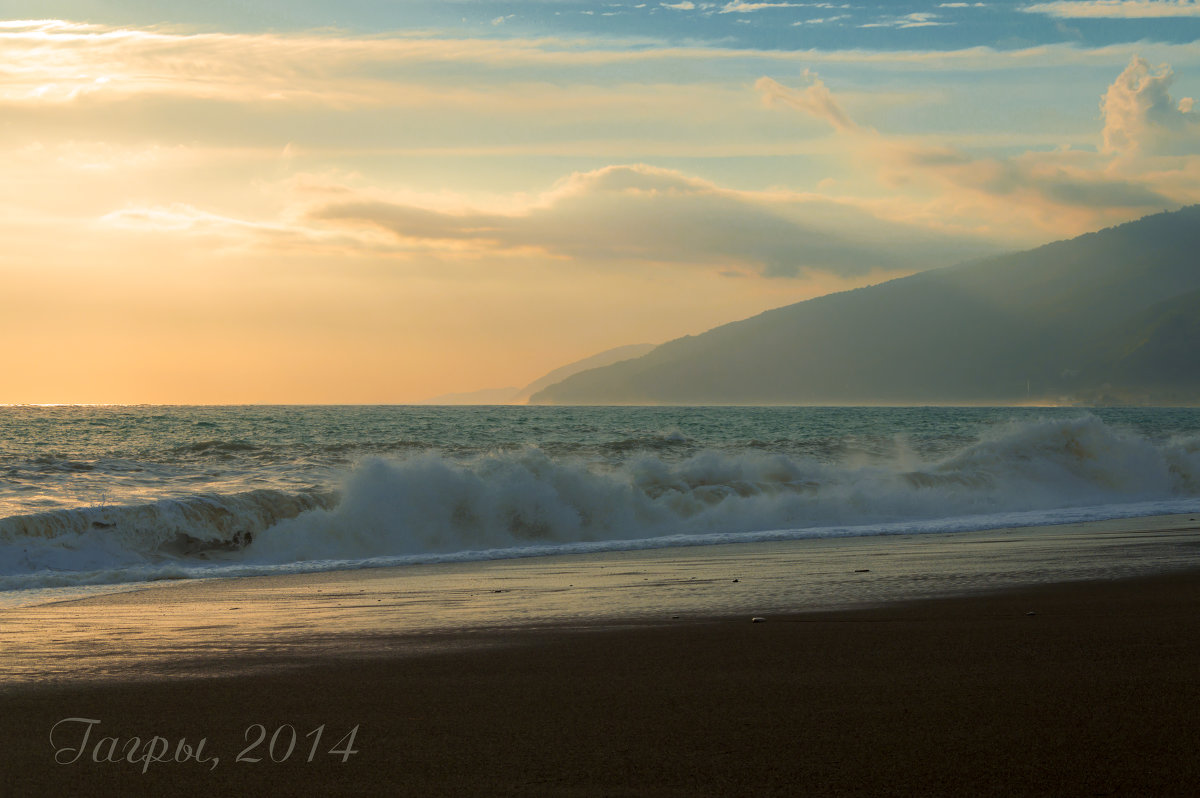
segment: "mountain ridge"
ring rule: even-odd
[[[582,371],[532,396],[531,403],[566,404],[949,404],[1124,401],[1195,402],[1200,392],[1200,337],[1184,296],[1200,289],[1200,206],[1189,206],[1021,252],[988,257],[782,307],[663,344],[641,357],[603,368]],[[1157,316],[1169,312],[1167,327]],[[1131,338],[1149,336],[1141,346]]]
[[[523,387],[514,386],[444,394],[425,401],[426,405],[496,405],[525,404],[535,394],[547,387],[569,377],[582,370],[601,367],[623,360],[641,356],[654,348],[654,344],[633,344],[615,347],[559,367]]]

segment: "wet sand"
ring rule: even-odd
[[[586,613],[556,624],[541,616],[526,622],[409,628],[390,621],[350,624],[385,602],[394,574],[369,572],[289,578],[301,586],[358,585],[324,601],[332,608],[319,624],[243,622],[243,635],[221,645],[202,645],[196,607],[234,612],[230,599],[255,599],[245,580],[183,586],[6,613],[21,629],[5,636],[5,663],[16,662],[39,622],[53,639],[38,656],[57,658],[58,679],[37,679],[11,667],[0,691],[0,741],[7,795],[815,795],[1194,795],[1200,785],[1200,569],[1131,577],[1114,564],[1116,578],[1053,584],[995,583],[1002,591],[904,601],[857,609],[774,608],[757,624],[736,600],[736,613]],[[1200,548],[1182,520],[1166,547],[1114,551],[1164,567],[1176,568]],[[169,741],[169,761],[105,762],[130,749],[136,760],[154,735]],[[706,588],[680,584],[680,595],[732,595],[743,584],[714,579]],[[274,581],[257,597],[287,616],[281,597],[295,595]],[[462,590],[465,606],[492,595],[486,581]],[[82,720],[51,728],[66,717],[97,720],[81,753]],[[355,725],[354,754],[329,754]],[[891,568],[882,558],[853,580]],[[137,656],[120,657],[122,635]],[[1055,548],[1063,573],[1078,574]],[[623,571],[618,584],[635,584],[634,575]],[[88,662],[86,639],[97,649]]]

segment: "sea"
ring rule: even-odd
[[[0,410],[0,605],[10,606],[158,582],[731,543],[957,532],[1200,512],[1200,408],[1008,408],[231,406],[2,406]]]

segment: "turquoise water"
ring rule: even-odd
[[[0,590],[349,567],[367,564],[494,558],[612,548],[637,548],[768,539],[947,531],[1200,510],[1200,411],[1193,409],[855,408],[254,407],[0,407]]]

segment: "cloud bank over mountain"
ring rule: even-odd
[[[451,213],[380,201],[336,202],[313,212],[314,220],[369,225],[389,232],[409,244],[441,245],[447,242],[483,250],[534,251],[585,263],[670,263],[748,271],[769,277],[794,277],[813,271],[845,276],[862,275],[876,270],[913,271],[951,263],[997,250],[998,246],[980,237],[942,234],[915,226],[886,221],[858,208],[814,197],[777,192],[734,191],[675,171],[643,165],[627,165],[574,174],[517,213]]]

